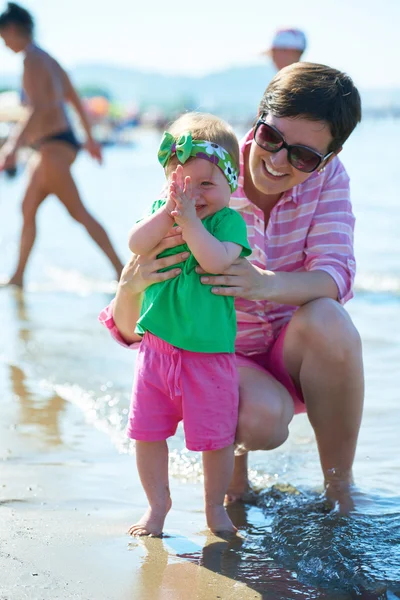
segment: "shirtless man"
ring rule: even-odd
[[[8,3],[7,9],[0,15],[0,34],[6,46],[15,53],[24,52],[23,87],[29,109],[27,118],[14,129],[0,153],[0,171],[11,168],[15,166],[17,152],[21,146],[31,145],[36,151],[30,165],[29,179],[22,206],[23,222],[18,263],[14,273],[7,283],[22,287],[25,269],[36,237],[36,214],[40,205],[49,194],[55,194],[65,206],[72,218],[83,225],[91,237],[105,254],[113,265],[118,280],[123,266],[112,245],[105,230],[84,206],[71,173],[71,166],[74,162],[81,146],[75,137],[66,113],[66,103],[70,103],[78,113],[87,137],[85,147],[89,154],[101,164],[102,159],[101,148],[92,137],[91,127],[80,100],[67,74],[55,60],[33,42],[34,21],[29,12],[14,3]]]

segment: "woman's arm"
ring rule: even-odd
[[[129,235],[129,248],[134,254],[141,255],[146,255],[163,239],[174,224],[174,220],[168,212],[165,205],[158,209],[155,213],[137,223],[132,229]]]
[[[112,304],[112,317],[113,323],[107,325],[109,329],[117,328],[120,335],[118,341],[124,342],[128,345],[141,340],[134,332],[141,308],[142,294],[147,287],[154,283],[167,280],[177,276],[181,273],[180,267],[159,273],[160,269],[173,266],[179,262],[186,260],[189,256],[188,252],[173,255],[157,259],[157,255],[169,248],[173,248],[183,243],[181,232],[181,228],[175,228],[146,256],[139,256],[133,255],[123,269],[115,298]],[[107,319],[110,320],[110,311],[108,307]],[[105,319],[101,319],[105,325]]]
[[[251,300],[262,300],[295,306],[300,306],[318,298],[326,297],[338,300],[338,288],[333,278],[326,271],[298,272],[293,273],[281,272],[274,272],[260,269],[245,259],[239,259],[221,276],[201,276],[202,283],[213,286],[212,292],[219,295],[240,297]],[[198,268],[199,274],[203,272]]]
[[[321,177],[324,177],[318,201],[305,243],[303,272],[278,272],[264,271],[252,265],[248,261],[239,259],[220,277],[202,278],[203,282],[214,287],[213,292],[222,295],[232,295],[254,300],[266,300],[278,303],[299,306],[321,297],[335,299],[344,304],[352,295],[352,288],[355,272],[355,263],[353,245],[354,218],[349,197],[349,179],[339,160],[330,164]],[[221,285],[231,286],[221,289]]]

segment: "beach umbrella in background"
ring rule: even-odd
[[[95,96],[93,97],[84,99],[84,103],[87,111],[94,119],[101,120],[109,115],[110,107],[110,103],[108,99],[102,96]]]
[[[109,112],[108,114],[111,119],[118,121],[124,118],[125,116],[126,110],[123,104],[116,102],[111,102],[109,106]]]

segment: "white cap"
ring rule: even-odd
[[[306,37],[303,31],[296,29],[283,29],[276,32],[272,41],[271,49],[294,49],[303,52],[306,47]]]

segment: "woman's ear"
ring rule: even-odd
[[[327,159],[322,162],[321,166],[317,169],[318,173],[319,173],[323,172],[325,168],[332,159],[334,158],[342,151],[343,147],[340,147],[338,150],[331,154],[330,155]]]

